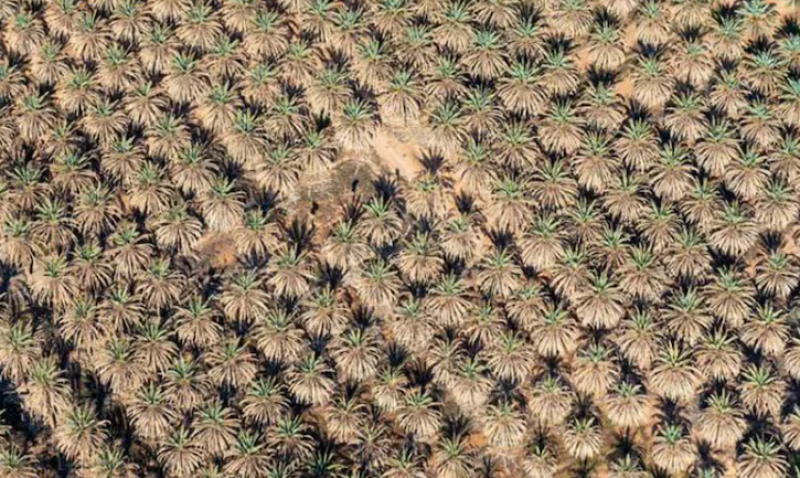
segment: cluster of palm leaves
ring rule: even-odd
[[[797,475],[796,454],[800,447],[800,316],[796,311],[800,263],[800,17],[792,5],[754,0],[8,0],[0,2],[0,288],[3,292],[0,319],[0,477],[438,478],[595,476],[780,478]],[[336,214],[301,215],[296,204],[297,188],[330,175],[345,154],[368,157],[377,132],[390,129],[420,139],[422,171],[410,179],[389,170],[336,195]],[[232,261],[213,261],[202,246],[209,238],[234,250]]]

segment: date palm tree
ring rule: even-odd
[[[181,427],[174,430],[164,441],[160,446],[158,450],[158,460],[167,471],[178,476],[188,476],[193,472],[199,468],[203,460],[202,452],[198,448],[192,441],[192,437],[189,431],[185,427]]]
[[[746,424],[742,411],[738,409],[733,398],[726,390],[711,396],[707,399],[707,408],[703,409],[695,424],[698,436],[716,449],[730,449],[740,440],[745,431]]]
[[[740,386],[740,397],[743,405],[760,416],[769,417],[778,417],[786,387],[785,382],[767,365],[750,364],[742,373],[743,380]]]
[[[696,353],[695,357],[699,368],[704,376],[713,378],[719,380],[730,380],[738,375],[742,367],[743,355],[736,346],[736,337],[722,330],[718,329],[713,331],[704,339]]]
[[[588,460],[597,456],[600,452],[602,444],[602,435],[594,417],[588,417],[584,418],[576,418],[570,422],[563,434],[564,445],[567,453],[572,457],[578,460]]]
[[[781,446],[772,439],[761,437],[754,437],[747,442],[744,446],[744,452],[739,459],[739,473],[746,478],[776,478],[785,474],[788,467],[788,463],[781,453]]]
[[[521,284],[522,269],[514,262],[514,258],[507,249],[496,248],[489,253],[483,261],[476,278],[478,285],[484,293],[492,295],[499,295],[503,297],[507,297],[511,295],[512,291],[519,288]]]
[[[696,459],[694,447],[689,439],[685,435],[680,425],[670,424],[666,424],[654,438],[652,457],[655,464],[660,468],[671,474],[686,472],[691,466]]]
[[[652,400],[648,395],[644,393],[640,385],[622,381],[618,384],[606,400],[606,413],[609,420],[616,426],[622,429],[629,430],[634,430],[646,425],[648,419],[652,410]]]
[[[689,401],[703,381],[698,369],[693,365],[691,352],[672,342],[659,356],[649,374],[649,384],[652,391],[660,396],[673,400]]]
[[[106,421],[98,419],[94,411],[88,406],[72,405],[60,420],[53,431],[53,435],[58,449],[68,457],[83,463],[90,463],[92,458],[100,451],[106,438]]]

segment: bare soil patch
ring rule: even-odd
[[[218,269],[226,268],[235,264],[237,255],[234,241],[229,234],[217,232],[209,231],[195,244],[194,249],[197,253],[200,264],[206,264],[213,268]]]
[[[413,141],[404,141],[387,128],[379,128],[374,137],[372,143],[373,148],[381,166],[392,172],[396,172],[400,176],[410,181],[420,172],[424,169],[422,164],[419,159],[422,155],[422,149],[420,145]]]

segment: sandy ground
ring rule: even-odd
[[[237,256],[234,242],[230,235],[212,231],[209,231],[194,245],[194,249],[197,253],[201,261],[216,269],[224,268],[233,265],[236,261]]]
[[[380,165],[391,172],[397,172],[398,175],[410,181],[419,173],[424,169],[419,160],[422,154],[421,148],[418,144],[408,141],[403,141],[395,134],[387,128],[378,128],[372,142],[372,146],[380,162]]]

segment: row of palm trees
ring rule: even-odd
[[[475,476],[721,476],[727,472],[749,478],[793,476],[800,426],[794,390],[800,375],[800,345],[795,316],[798,265],[797,24],[768,2],[530,0],[336,2],[332,1],[26,0],[1,6],[0,108],[2,314],[0,318],[0,370],[3,411],[0,476],[174,476],[235,477],[356,476],[465,478]],[[351,193],[336,190],[316,218],[298,214],[297,192],[337,168],[343,151],[369,156],[377,130],[389,124],[424,143],[423,170],[411,179],[383,173]],[[222,238],[236,261],[219,269],[201,247],[208,238]]]

